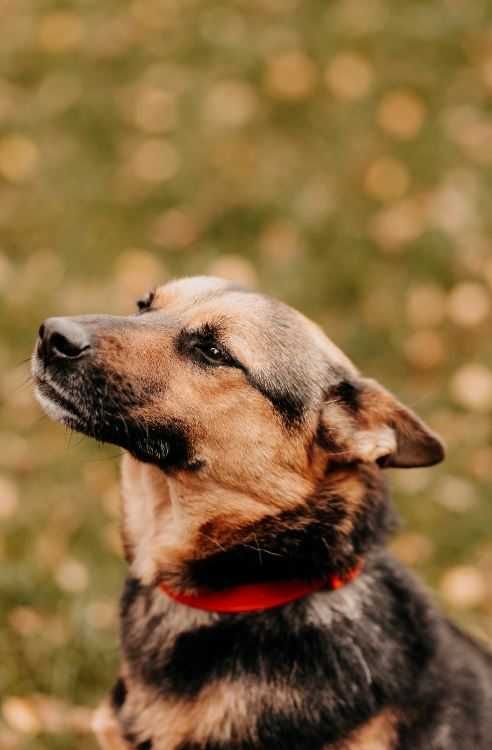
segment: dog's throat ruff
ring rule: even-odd
[[[219,613],[245,613],[272,609],[295,601],[322,590],[334,591],[339,589],[351,582],[360,574],[363,566],[361,561],[353,569],[342,575],[331,575],[307,581],[297,580],[266,582],[238,585],[221,591],[201,590],[194,594],[185,594],[174,590],[162,582],[158,585],[162,592],[177,602],[196,609]]]

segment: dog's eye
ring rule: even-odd
[[[216,344],[203,342],[198,342],[193,347],[194,351],[199,358],[209,364],[216,365],[226,365],[231,363],[231,359],[230,355]]]

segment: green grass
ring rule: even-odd
[[[485,31],[492,19],[490,2],[458,3],[442,0],[407,2],[337,0],[333,3],[266,0],[228,2],[137,0],[131,3],[45,0],[36,4],[23,0],[2,7],[2,44],[0,50],[0,652],[0,747],[29,750],[96,747],[91,735],[57,731],[38,718],[39,733],[22,731],[9,700],[22,697],[31,709],[39,695],[62,699],[72,706],[95,706],[113,681],[117,662],[117,625],[111,615],[125,571],[117,547],[117,451],[73,438],[41,416],[30,391],[27,362],[40,321],[49,315],[96,311],[124,313],[147,287],[175,275],[217,272],[252,281],[315,317],[367,374],[382,380],[441,432],[449,444],[448,462],[430,471],[391,477],[405,524],[396,549],[424,576],[448,610],[472,631],[492,639],[491,428],[487,374],[492,367],[491,310],[492,261],[490,203],[492,58]],[[484,368],[484,395],[472,405],[470,399],[478,387],[463,368],[475,363]],[[428,284],[437,295],[429,310],[409,305],[409,299]],[[410,112],[397,102],[389,119],[381,114],[394,92],[410,96]],[[478,587],[474,598],[463,596],[463,567]],[[475,321],[464,324],[478,297],[484,301]],[[467,282],[474,284],[471,301],[456,293]],[[414,115],[418,120],[413,132],[397,136]],[[464,383],[456,394],[456,373],[464,374]],[[294,67],[281,67],[295,50]]]

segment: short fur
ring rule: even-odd
[[[94,719],[101,746],[110,750],[450,750],[489,750],[492,745],[492,655],[442,617],[418,582],[383,547],[395,524],[383,471],[385,467],[428,466],[443,459],[442,443],[419,419],[379,385],[363,377],[316,325],[282,303],[213,278],[201,277],[171,282],[140,301],[138,314],[125,317],[95,316],[48,320],[42,326],[33,360],[38,398],[49,415],[78,431],[125,448],[122,470],[122,538],[130,570],[121,601],[122,666],[111,695]],[[324,590],[281,607],[255,613],[218,614],[192,609],[167,597],[157,585],[162,582],[188,594],[199,589],[221,590],[236,584],[345,574],[363,562],[361,575],[338,591]]]

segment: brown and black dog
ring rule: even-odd
[[[123,542],[130,569],[121,604],[122,667],[110,698],[95,720],[102,747],[138,750],[489,750],[492,746],[492,656],[439,614],[417,582],[383,548],[394,521],[383,476],[385,467],[427,466],[443,460],[442,442],[413,414],[373,380],[365,379],[317,326],[286,305],[215,278],[198,277],[168,283],[140,302],[136,315],[51,318],[42,325],[32,362],[38,398],[48,415],[75,430],[123,447]],[[303,592],[265,608],[220,611],[200,605],[211,596],[226,601],[232,590],[262,592],[265,586],[276,594],[285,589]]]

